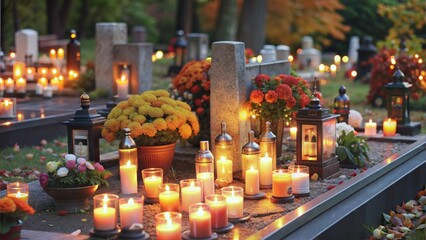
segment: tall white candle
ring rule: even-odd
[[[272,158],[267,155],[267,152],[264,157],[261,157],[260,164],[260,185],[262,185],[267,186],[272,184],[272,173],[273,169]]]
[[[210,195],[213,195],[215,192],[214,178],[213,173],[207,172],[197,173],[197,179],[202,183],[203,191],[203,199]]]
[[[189,210],[189,206],[192,204],[196,203],[200,203],[202,199],[202,194],[201,187],[197,186],[196,187],[194,182],[191,182],[189,186],[181,188],[182,202],[182,210],[188,212]]]
[[[24,78],[20,77],[20,78],[16,80],[16,92],[19,93],[26,93],[26,80]]]
[[[122,75],[121,78],[116,80],[117,86],[117,90],[118,98],[121,99],[127,99],[128,95],[128,80],[125,75]]]
[[[375,136],[377,132],[377,123],[373,122],[372,121],[370,118],[369,122],[365,123],[365,132],[364,132],[366,136]]]
[[[259,171],[252,166],[251,167],[251,168],[247,170],[246,169],[245,188],[245,193],[248,195],[255,195],[259,193]],[[272,169],[271,172],[272,174]]]
[[[136,193],[138,192],[137,187],[137,169],[136,165],[131,164],[130,160],[124,165],[120,166],[120,172],[121,190],[123,194],[129,194]]]
[[[233,182],[232,162],[232,161],[227,159],[223,156],[215,163],[217,164],[216,168],[217,174],[217,179],[226,179],[226,180],[228,184]]]

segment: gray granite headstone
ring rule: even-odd
[[[276,48],[276,53],[277,57],[276,57],[278,61],[281,60],[288,60],[288,58],[290,54],[290,47],[286,45],[278,45]]]
[[[32,55],[32,62],[37,62],[38,58],[38,32],[32,29],[23,29],[16,32],[15,33],[15,41],[16,57],[17,61],[25,62],[25,56],[28,55]]]
[[[96,88],[103,89],[109,91],[111,95],[113,92],[113,65],[114,61],[113,56],[113,46],[116,44],[123,44],[127,43],[127,25],[124,23],[96,23],[96,51],[95,70]]]
[[[141,26],[134,26],[132,29],[132,42],[138,43],[143,42],[145,42],[146,36],[146,32],[145,27]]]
[[[313,41],[312,37],[308,36],[304,36],[302,39],[302,50],[300,54],[298,54],[298,59],[299,67],[305,70],[313,70],[318,69],[318,67],[321,63],[321,55],[320,51],[314,48],[313,47]]]
[[[260,54],[262,57],[262,62],[271,62],[276,61],[276,49],[274,45],[264,45],[263,49],[260,50]]]
[[[208,57],[209,39],[208,35],[204,33],[191,33],[189,34],[188,35],[188,47],[187,52],[188,50],[188,61],[195,60],[203,60],[207,58]]]
[[[130,71],[129,86],[130,84],[129,93],[132,94],[137,94],[147,90],[150,90],[152,86],[152,61],[153,43],[131,43],[127,44],[118,44],[114,45],[113,49],[114,71],[114,79],[119,79],[119,73],[116,68],[118,67],[117,64],[125,64],[129,67]],[[114,83],[115,86],[115,80]]]
[[[357,63],[358,59],[358,50],[360,46],[360,41],[358,36],[352,36],[350,39],[348,55],[349,59],[349,63],[348,66],[349,68],[352,67],[353,64]]]

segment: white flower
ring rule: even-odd
[[[90,162],[86,162],[85,164],[87,168],[91,170],[95,170],[95,168]]]
[[[48,172],[52,172],[56,171],[56,170],[58,167],[58,163],[59,162],[51,161],[46,164],[46,168]]]
[[[374,238],[379,239],[382,237],[382,231],[380,229],[376,228],[375,230],[374,228],[373,234]]]
[[[363,121],[363,117],[362,116],[358,111],[351,109],[349,115],[348,123],[352,126],[357,127],[361,127]]]
[[[82,158],[78,158],[77,161],[77,162],[79,165],[84,164],[86,164],[86,159]]]
[[[336,126],[336,139],[338,139],[343,133],[343,131],[347,134],[354,131],[354,128],[353,127],[349,125],[344,122],[340,122],[342,123],[337,123]]]
[[[76,160],[76,156],[73,154],[66,154],[65,157],[66,161],[70,160],[74,160],[75,161]]]
[[[59,177],[63,177],[67,176],[67,175],[69,171],[66,167],[62,167],[58,169],[57,173]]]

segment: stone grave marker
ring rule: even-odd
[[[276,58],[278,61],[281,60],[288,60],[288,58],[290,54],[290,47],[286,45],[278,45],[276,48]]]
[[[276,49],[274,45],[264,45],[264,47],[260,50],[260,54],[262,57],[262,62],[269,62],[276,61]]]
[[[132,42],[137,43],[145,42],[146,38],[146,32],[145,27],[141,26],[134,26],[132,29]]]
[[[298,61],[299,67],[305,70],[316,70],[321,63],[321,55],[320,51],[314,48],[313,47],[313,41],[312,37],[308,36],[304,36],[302,39],[302,50],[300,54],[298,54]]]
[[[209,43],[209,38],[207,34],[203,33],[191,33],[189,34],[188,35],[188,50],[187,48],[188,54],[188,60],[203,60],[207,58],[208,57]]]
[[[352,36],[350,39],[348,54],[349,60],[348,68],[350,68],[354,65],[353,64],[357,63],[358,59],[358,51],[360,44],[359,37],[357,36]]]
[[[38,32],[32,29],[23,29],[16,32],[15,33],[15,41],[16,57],[17,61],[26,62],[26,60],[25,56],[27,56],[31,55],[32,57],[32,62],[37,62],[38,58]]]

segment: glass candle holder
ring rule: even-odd
[[[255,142],[254,141],[254,133],[253,131],[249,131],[248,137],[249,141],[242,148],[242,175],[244,180],[245,178],[245,173],[247,169],[251,168],[252,165],[254,168],[259,170],[260,166],[260,149],[259,145]]]
[[[213,155],[209,149],[209,142],[207,141],[200,141],[200,148],[197,154],[196,153],[195,162],[196,174],[198,174],[204,172],[209,172],[214,173],[214,165],[213,163],[214,159]]]
[[[179,185],[174,183],[166,183],[158,186],[159,188],[159,199],[161,212],[179,212],[180,210],[180,202]]]
[[[100,194],[93,197],[93,202],[94,208],[93,212],[94,216],[94,226],[95,230],[102,231],[110,231],[116,229],[117,225],[117,221],[118,213],[117,214],[119,196],[114,194]]]
[[[163,182],[163,169],[161,168],[148,168],[143,170],[142,171],[142,176],[145,188],[145,191],[146,197],[151,198],[158,198],[159,194],[159,190],[158,186],[162,184]]]
[[[229,184],[233,182],[233,170],[232,165],[233,165],[232,161],[227,159],[223,156],[221,156],[219,160],[216,161],[216,167],[217,175],[217,179],[221,179],[221,180],[225,179],[228,185]]]
[[[120,198],[119,201],[119,206],[120,224],[121,228],[129,228],[133,223],[142,224],[143,222],[143,209],[144,197],[142,196],[143,197],[124,198]]]
[[[212,224],[212,228],[223,228],[228,226],[228,217],[227,208],[226,197],[222,195],[214,194],[216,195],[211,195],[206,197],[206,202],[210,207],[211,218]]]
[[[138,193],[137,172],[138,165],[137,150],[136,145],[134,141],[131,137],[129,128],[123,128],[124,136],[121,140],[119,146],[120,175],[121,187],[122,193],[127,194]]]
[[[286,169],[280,169],[278,170],[274,170],[272,176],[273,180],[272,191],[272,195],[279,198],[282,197],[288,197],[292,196],[292,177],[290,172]]]
[[[203,173],[198,173],[196,177],[200,182],[202,186],[203,198],[202,197],[203,201],[206,197],[215,193],[215,188],[214,177],[213,173],[209,172],[201,172]]]
[[[190,233],[190,237],[195,238],[210,238],[212,234],[212,228],[210,208],[208,204],[202,203],[197,203],[190,205],[189,210]]]
[[[19,182],[15,182],[7,184],[7,196],[9,197],[13,197],[18,198],[28,203],[29,191],[28,185],[27,183]]]
[[[191,204],[198,203],[202,202],[202,187],[200,181],[196,179],[185,179],[180,181],[181,192],[182,200],[182,210],[187,212],[189,211],[189,207]]]
[[[182,214],[181,214],[177,212],[162,212],[164,213],[159,213],[155,215],[156,227],[156,232],[157,240],[163,240],[180,239],[182,238],[181,234],[182,228]]]
[[[292,183],[292,193],[295,195],[299,195],[308,194],[310,191],[309,186],[310,188],[309,179],[309,168],[308,166],[300,165],[289,166],[289,172],[291,172]]]
[[[244,189],[241,187],[229,186],[221,189],[221,191],[222,195],[226,197],[227,208],[228,212],[228,218],[239,218],[243,217],[243,211],[244,193]]]

